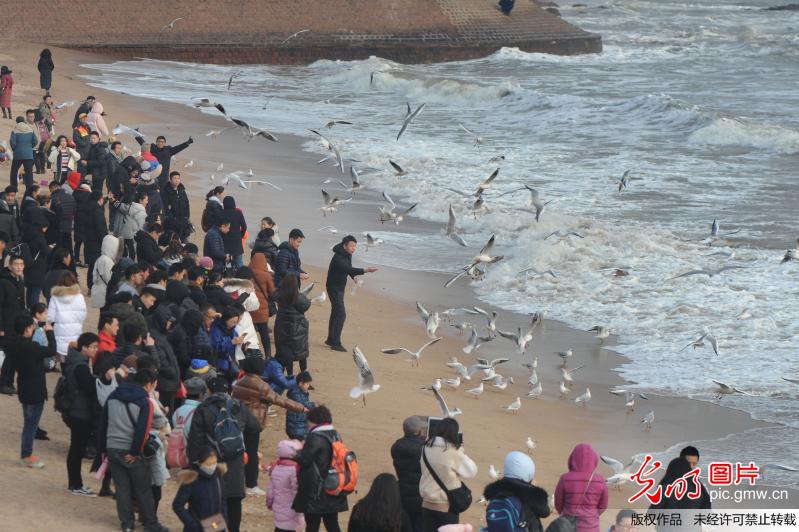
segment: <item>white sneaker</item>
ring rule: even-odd
[[[69,490],[71,494],[75,495],[91,497],[96,497],[96,494],[89,488],[84,486],[84,487],[77,489],[71,489]]]
[[[265,496],[266,492],[257,486],[256,487],[250,488],[246,488],[245,492],[247,496]]]

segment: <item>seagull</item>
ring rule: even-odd
[[[755,396],[754,394],[747,392],[741,390],[731,385],[726,384],[721,382],[714,379],[710,379],[719,387],[715,394],[715,399],[720,401],[723,396],[726,395],[740,394],[750,396]]]
[[[498,481],[501,476],[499,472],[498,472],[493,464],[492,463],[489,467],[488,474],[489,478],[493,481]]]
[[[440,391],[442,382],[442,378],[438,378],[432,383],[434,384],[426,385],[422,386],[421,389],[426,390],[433,390]]]
[[[483,366],[483,370],[486,375],[490,379],[483,379],[486,380],[490,380],[494,375],[494,369],[498,366],[505,363],[509,362],[510,358],[503,358],[501,357],[490,361],[486,359],[480,358],[476,359],[478,363]]]
[[[556,354],[562,358],[564,363],[565,364],[568,359],[569,358],[573,356],[573,348],[570,347],[567,351],[563,352],[557,352]]]
[[[711,278],[725,271],[737,269],[743,269],[743,266],[729,265],[714,270],[712,269],[701,269],[688,271],[673,277],[669,279],[669,280],[696,275],[706,275]]]
[[[561,372],[562,380],[565,383],[570,387],[573,382],[572,374],[585,366],[584,364],[572,369],[568,369],[564,367],[561,368]]]
[[[450,319],[454,316],[470,316],[478,314],[476,311],[471,308],[458,307],[460,308],[451,308],[444,310],[446,311],[441,312],[441,316]]]
[[[231,121],[241,128],[243,135],[250,141],[254,138],[260,136],[267,140],[274,142],[278,142],[278,138],[273,134],[265,130],[251,127],[248,123],[240,119],[234,118],[230,118]]]
[[[450,327],[451,326],[458,330],[458,334],[462,336],[465,330],[471,327],[471,325],[467,322],[461,322],[457,323],[450,323]]]
[[[286,43],[290,40],[306,32],[310,32],[310,29],[304,29],[294,33],[280,43],[280,47]]]
[[[489,368],[487,365],[481,364],[473,364],[467,368],[463,364],[459,362],[453,357],[452,361],[446,364],[450,368],[456,370],[459,374],[458,380],[462,379],[465,380],[471,380],[471,377],[478,371],[483,371]]]
[[[482,144],[483,144],[485,139],[477,135],[466,127],[461,123],[458,123],[458,126],[465,132],[469,135],[473,137],[474,141],[474,147],[478,147]]]
[[[485,317],[487,321],[487,326],[490,336],[496,337],[497,333],[496,321],[498,316],[496,311],[489,312],[479,307],[474,306],[474,310]]]
[[[633,412],[634,408],[636,395],[642,399],[647,400],[649,399],[647,395],[643,393],[637,393],[627,390],[619,389],[614,390],[610,390],[609,393],[616,395],[623,395],[625,399],[625,406],[629,412]]]
[[[391,160],[389,160],[390,165],[394,168],[396,177],[400,177],[404,176],[408,174],[408,172],[402,168],[399,164]]]
[[[633,460],[629,467],[625,468],[621,462],[608,456],[600,456],[601,460],[612,468],[613,472],[612,476],[606,478],[606,484],[616,486],[620,489],[622,484],[632,481],[632,475],[639,469],[635,466],[638,460]]]
[[[404,217],[410,213],[418,205],[415,203],[400,213],[396,213],[397,206],[391,198],[385,191],[382,195],[389,205],[382,205],[380,208],[380,214],[379,221],[382,223],[388,221],[393,221],[397,225],[404,220]]]
[[[503,392],[509,385],[514,383],[513,378],[509,377],[505,379],[500,375],[496,375],[494,378],[494,382],[491,386]]]
[[[540,199],[539,191],[525,184],[525,188],[530,192],[529,206],[534,206],[536,210],[536,222],[540,221],[540,216],[546,206],[555,200],[550,200],[546,202]]]
[[[232,85],[233,80],[241,75],[243,71],[239,70],[233,72],[229,78],[229,80],[227,86],[227,90],[229,91]]]
[[[222,163],[220,162],[216,169],[216,171],[220,172],[223,171],[224,167],[224,163]]]
[[[474,196],[479,198],[483,193],[486,189],[490,188],[491,184],[495,179],[498,175],[500,168],[497,168],[491,175],[478,185],[473,195]]]
[[[520,397],[517,397],[511,404],[505,407],[506,410],[515,414],[520,410],[521,406],[521,402]]]
[[[646,431],[650,431],[654,422],[655,418],[653,410],[649,410],[649,411],[646,415],[640,422],[646,425]]]
[[[470,354],[477,350],[484,342],[488,342],[494,339],[492,336],[483,337],[478,335],[475,329],[472,326],[470,337],[466,346],[462,349],[465,354]]]
[[[312,304],[321,304],[325,302],[327,298],[327,294],[324,290],[321,294],[311,299],[310,302]]]
[[[783,264],[790,261],[795,260],[799,257],[799,239],[797,239],[795,248],[786,250],[785,254],[781,260],[781,264]]]
[[[67,101],[56,105],[54,109],[59,110],[69,107],[73,106],[75,103],[75,101]]]
[[[794,384],[799,384],[799,379],[795,379],[783,377],[780,377],[784,380],[788,382],[790,382]]]
[[[534,267],[529,267],[519,271],[516,275],[528,274],[526,277],[535,279],[540,278],[546,275],[550,275],[553,279],[557,279],[557,274],[551,269],[543,271],[538,270]],[[532,271],[534,275],[528,275]]]
[[[478,264],[483,263],[489,264],[498,262],[504,258],[504,255],[492,256],[491,254],[493,246],[495,242],[495,235],[492,234],[488,241],[474,258],[472,264],[463,269],[469,268]]]
[[[535,398],[537,398],[541,396],[543,392],[542,388],[542,384],[540,381],[537,383],[527,392],[526,397]]]
[[[336,125],[352,125],[353,123],[348,121],[340,120],[329,120],[329,121],[325,123],[323,127],[330,129],[334,127]]]
[[[716,219],[714,219],[711,226],[711,231],[709,239],[711,240],[720,237],[728,236],[736,234],[742,230],[740,228],[733,231],[728,232],[724,233],[720,233],[720,225]]]
[[[744,310],[739,313],[736,317],[736,320],[746,320],[752,317],[752,314],[749,308],[745,308]]]
[[[448,222],[445,228],[445,234],[451,239],[457,243],[464,247],[468,246],[464,239],[458,234],[456,226],[456,220],[454,212],[450,203],[449,208],[449,213]]]
[[[704,327],[702,333],[698,338],[687,345],[680,350],[680,353],[689,347],[698,348],[703,347],[706,339],[709,342],[715,354],[718,355],[718,343],[716,337],[710,332],[709,328]]]
[[[476,281],[482,280],[485,274],[485,271],[479,268],[477,264],[473,264],[466,267],[461,271],[447,281],[444,285],[445,288],[452,286],[458,279],[465,275],[467,275],[472,279]]]
[[[520,355],[523,355],[533,337],[533,333],[532,328],[523,334],[520,326],[517,333],[507,332],[500,330],[497,331],[499,335],[514,342],[517,346],[518,351]]]
[[[185,168],[189,168],[193,167],[195,161],[191,160],[185,164],[184,167]]]
[[[403,121],[403,124],[397,136],[397,142],[402,135],[406,130],[414,119],[419,115],[424,108],[426,104],[422,103],[416,110],[407,114],[406,115]],[[408,110],[410,107],[408,104]]]
[[[574,231],[563,232],[559,230],[553,232],[546,236],[543,240],[546,240],[553,236],[555,236],[562,240],[563,239],[569,236],[574,236],[582,239],[586,238],[582,235]]]
[[[560,394],[561,398],[562,398],[570,394],[571,390],[568,386],[567,388],[565,381],[561,381],[559,387]]]
[[[196,97],[192,100],[198,100],[193,104],[197,108],[206,107],[211,108],[215,108],[219,111],[224,115],[226,115],[225,108],[220,104],[216,103],[208,98],[200,98]]]
[[[536,442],[530,437],[528,436],[525,443],[527,450],[528,450],[528,454],[532,454],[532,452],[537,446]]]
[[[417,300],[416,304],[417,312],[425,326],[428,337],[432,339],[436,338],[435,333],[440,324],[440,317],[438,312],[429,313]]]
[[[350,173],[352,184],[349,190],[351,194],[352,193],[363,188],[363,187],[360,181],[360,177],[356,168],[351,165],[350,168]]]
[[[176,23],[181,20],[185,20],[185,17],[179,17],[174,19],[170,22],[162,27],[159,32],[160,33],[164,32],[164,31],[169,29],[173,29]]]
[[[300,293],[307,296],[313,289],[315,287],[316,283],[317,282],[311,282],[308,286],[301,289],[300,288]]]
[[[283,189],[279,187],[268,181],[262,180],[242,180],[240,176],[241,172],[234,172],[226,175],[223,179],[222,184],[226,186],[230,183],[235,184],[244,189],[249,189],[248,183],[255,183],[263,185],[263,184],[268,185],[273,188],[279,191]]]
[[[366,395],[377,391],[381,386],[374,383],[374,377],[365,357],[357,345],[353,349],[353,359],[357,368],[359,380],[358,385],[351,389],[350,394],[350,398],[355,399],[362,398],[365,407],[366,401]]]
[[[584,407],[587,406],[587,405],[591,398],[591,395],[590,388],[586,388],[586,391],[582,394],[574,399],[575,404],[576,403],[582,403]]]
[[[315,134],[319,137],[322,144],[323,148],[329,151],[332,151],[332,142],[324,135],[317,130],[313,129],[308,130]]]
[[[365,233],[366,239],[366,248],[367,252],[370,247],[375,247],[383,243],[383,240],[379,238],[375,238],[369,233]]]
[[[536,369],[533,368],[528,378],[528,383],[530,386],[534,386],[540,382]]]
[[[484,384],[481,382],[478,386],[470,389],[467,389],[466,392],[467,393],[471,394],[473,397],[477,398],[483,393],[484,389]]]
[[[323,206],[320,208],[325,216],[330,213],[336,212],[339,206],[343,203],[348,202],[352,200],[352,197],[345,200],[341,200],[337,197],[331,197],[330,194],[323,189],[321,189],[322,194],[323,198]]]
[[[623,189],[627,187],[629,179],[630,179],[629,175],[631,171],[632,170],[626,170],[618,182],[618,191],[621,193]]]
[[[113,130],[112,129],[112,134],[116,136],[122,134],[126,134],[132,137],[136,138],[145,139],[146,137],[136,129],[131,128],[119,122]]]
[[[600,339],[600,343],[603,343],[604,339],[610,336],[610,329],[603,326],[596,326],[588,330],[588,332],[595,332],[595,337]]]
[[[446,378],[441,382],[447,386],[453,388],[457,388],[460,386],[461,382],[461,377],[456,377],[454,378]]]
[[[453,418],[458,415],[462,413],[461,408],[450,409],[440,393],[435,387],[432,390],[440,408],[442,413],[442,416],[446,418]]]
[[[489,208],[485,204],[485,200],[480,195],[473,203],[471,207],[470,206],[470,211],[473,215],[476,220],[478,215],[483,214],[490,212]]]
[[[417,366],[421,364],[420,363],[421,356],[424,350],[430,346],[442,340],[442,337],[437,337],[423,345],[415,352],[405,348],[400,347],[398,348],[387,348],[381,349],[381,352],[387,354],[398,354],[402,352],[407,352],[410,356],[410,360],[412,364]]]

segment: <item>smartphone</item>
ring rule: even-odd
[[[428,438],[437,427],[438,423],[439,423],[445,418],[435,417],[428,417],[427,432]],[[463,444],[463,434],[461,431],[458,435],[459,445],[462,446]]]

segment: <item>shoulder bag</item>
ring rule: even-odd
[[[577,517],[569,515],[563,514],[550,523],[546,530],[549,532],[569,532],[577,530]],[[592,473],[580,498],[580,503],[582,503],[588,488],[590,487],[594,474]]]
[[[200,524],[203,532],[224,532],[228,529],[224,518],[221,512],[200,520]],[[219,508],[222,509],[222,491],[221,484],[218,477],[216,479],[219,492]]]
[[[437,484],[446,493],[450,507],[450,512],[459,514],[467,510],[472,505],[472,496],[471,491],[462,481],[460,487],[452,490],[449,490],[434,470],[427,459],[425,451],[423,449],[423,460],[426,467]]]

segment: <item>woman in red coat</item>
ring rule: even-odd
[[[6,66],[2,66],[0,69],[0,108],[2,108],[4,118],[12,119],[11,109],[12,89],[14,84],[14,80],[12,76],[12,71]]]

